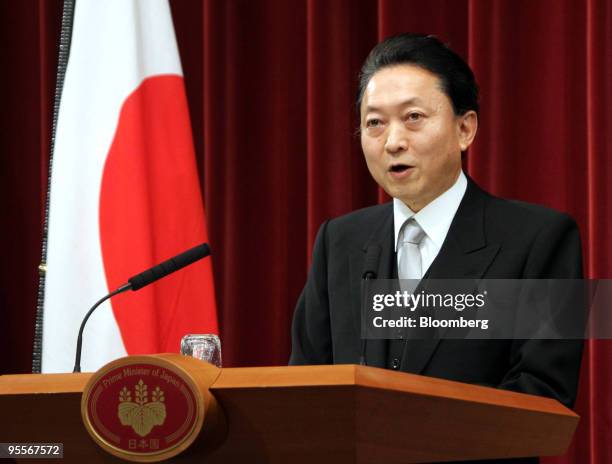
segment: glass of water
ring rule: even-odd
[[[183,337],[181,341],[181,354],[193,357],[197,359],[202,360],[221,368],[221,345],[219,337],[214,334],[188,334]]]

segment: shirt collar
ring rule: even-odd
[[[416,214],[403,202],[397,198],[393,198],[395,250],[397,251],[398,238],[401,228],[405,221],[413,217],[436,246],[440,249],[445,239],[453,219],[464,195],[467,188],[467,179],[464,173],[461,171],[455,183],[447,190],[427,205]]]

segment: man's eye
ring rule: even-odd
[[[420,113],[412,112],[407,115],[407,120],[414,122],[414,121],[418,121],[423,118],[423,115]]]
[[[371,128],[379,127],[382,123],[380,119],[371,119],[366,121],[366,127]]]

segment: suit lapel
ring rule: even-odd
[[[440,251],[423,279],[480,279],[486,272],[499,250],[499,244],[487,243],[485,232],[485,211],[487,195],[468,177],[468,187],[450,227],[446,238]],[[439,336],[430,340],[407,340],[403,352],[401,370],[416,373],[421,373],[430,359],[444,334],[444,330],[439,332]]]
[[[377,278],[384,279],[391,279],[395,253],[393,247],[394,242],[393,231],[393,210],[391,202],[388,206],[388,211],[383,220],[361,249],[354,250],[350,256],[350,265],[351,305],[356,330],[361,339],[361,285],[367,249],[371,246],[379,246],[381,250],[380,260],[378,267]],[[366,355],[367,365],[377,367],[385,367],[386,363],[387,341],[383,340],[369,339],[366,344]]]

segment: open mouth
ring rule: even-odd
[[[410,169],[414,167],[414,166],[409,165],[405,164],[397,164],[392,166],[391,165],[390,171],[393,173],[400,174],[406,172]]]

